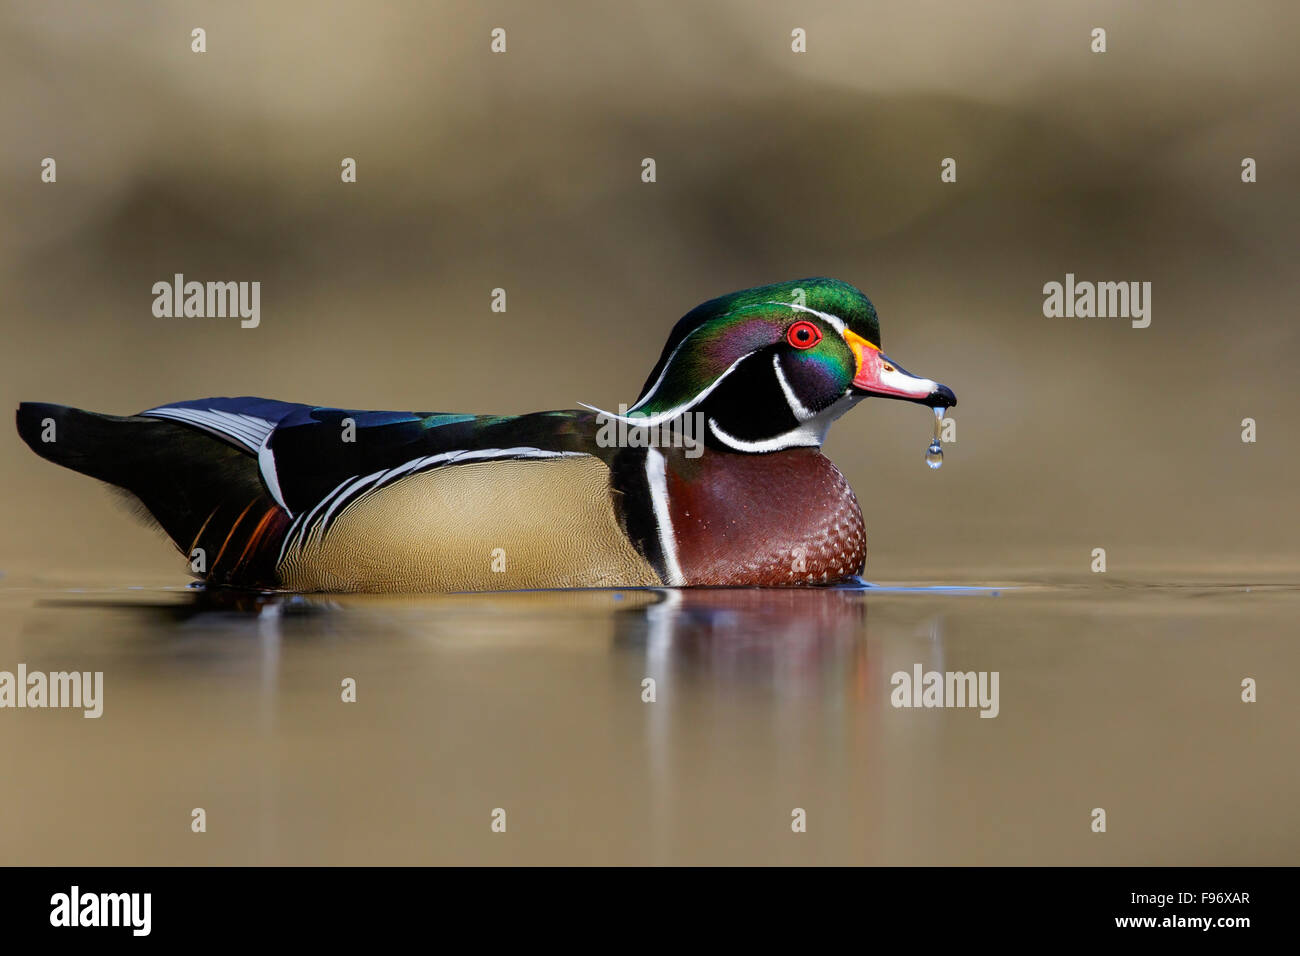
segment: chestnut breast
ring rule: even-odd
[[[815,448],[802,448],[752,455],[709,451],[693,460],[677,454],[666,463],[666,489],[679,566],[687,585],[742,586],[786,586],[831,583],[863,572],[866,554],[865,528],[857,499],[840,471]]]

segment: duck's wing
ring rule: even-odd
[[[183,422],[217,435],[256,456],[263,481],[272,497],[294,518],[320,508],[340,507],[359,494],[370,492],[410,474],[471,461],[597,454],[591,412],[572,410],[541,412],[517,416],[360,410],[287,403],[252,397],[204,399],[175,403],[146,411],[142,415]]]
[[[336,510],[360,494],[371,492],[411,474],[473,461],[560,457],[592,453],[594,444],[584,414],[576,412],[546,412],[520,416],[496,416],[438,413],[367,412],[329,408],[302,409],[279,424],[267,439],[267,453],[262,456],[262,471],[269,484],[276,484],[285,507],[293,516],[318,507]]]

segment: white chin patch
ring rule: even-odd
[[[827,408],[803,421],[793,430],[764,439],[748,441],[729,434],[713,418],[709,419],[708,425],[715,438],[725,446],[736,451],[751,453],[764,453],[799,447],[820,447],[831,424],[866,396],[859,393],[847,392]]]

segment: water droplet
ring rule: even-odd
[[[935,419],[934,433],[925,455],[925,461],[928,467],[933,470],[941,467],[943,455],[941,437],[942,424],[945,411],[943,407],[934,407]]]

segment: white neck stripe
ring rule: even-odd
[[[686,583],[679,562],[674,531],[672,525],[667,488],[665,458],[656,448],[648,448],[645,467],[650,496],[658,530],[659,543],[665,570],[666,584],[676,587],[682,586]]]

